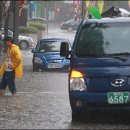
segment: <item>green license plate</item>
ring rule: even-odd
[[[107,100],[108,98],[108,103],[111,104],[121,104],[128,103],[129,99],[129,92],[108,92],[107,98],[108,96]]]

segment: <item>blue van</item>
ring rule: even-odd
[[[66,58],[70,59],[69,84],[69,95],[70,103],[72,111],[72,119],[78,118],[81,113],[85,114],[90,110],[102,110],[100,111],[109,110],[130,110],[130,18],[126,17],[120,17],[116,18],[110,18],[92,19],[88,19],[81,22],[77,31],[73,45],[71,51],[69,51],[68,43],[64,41],[61,45],[60,56],[66,56]]]

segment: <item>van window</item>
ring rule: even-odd
[[[102,56],[108,54],[122,53],[126,52],[130,52],[130,23],[93,23],[89,24],[86,24],[82,29],[77,43],[76,50],[76,56],[81,57],[89,57]]]

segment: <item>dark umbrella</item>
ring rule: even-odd
[[[130,12],[122,8],[118,8],[113,6],[101,14],[102,17],[120,17],[118,16],[129,17],[130,16]]]
[[[106,11],[101,14],[102,17],[116,17],[120,15],[120,13],[119,9],[113,6]]]

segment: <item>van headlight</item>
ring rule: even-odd
[[[84,78],[70,78],[70,91],[85,91],[87,87],[86,86]]]
[[[39,57],[35,57],[34,62],[38,64],[42,64],[42,61]]]
[[[83,91],[87,90],[86,82],[85,82],[83,74],[81,72],[74,70],[71,71],[70,80],[70,91]]]

